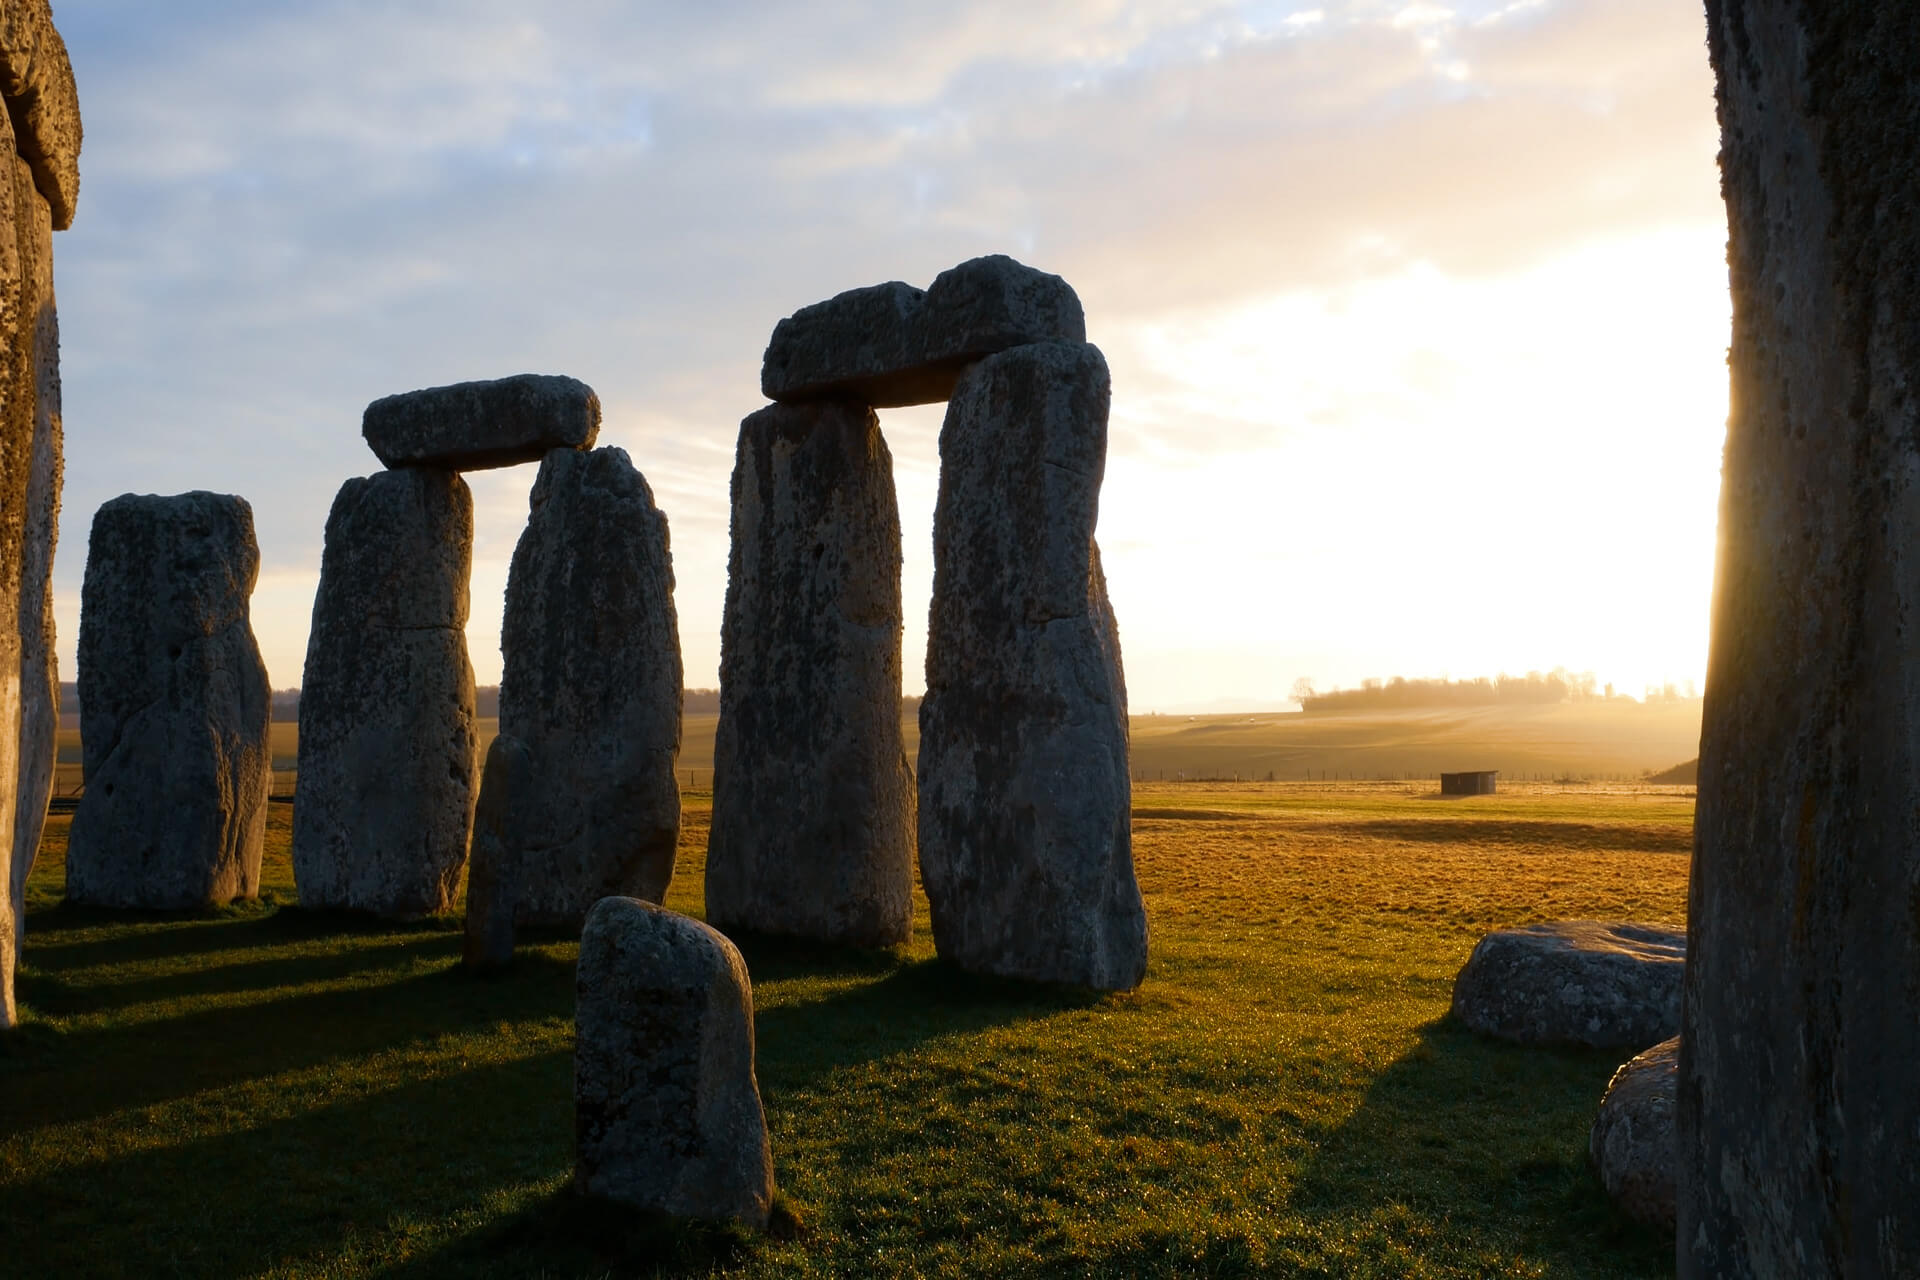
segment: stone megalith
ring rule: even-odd
[[[538,461],[554,448],[590,450],[601,424],[601,407],[595,392],[583,382],[567,376],[523,374],[495,380],[467,382],[388,396],[370,403],[363,415],[362,436],[386,467],[428,466],[465,471]]]
[[[1457,976],[1450,1005],[1454,1016],[1473,1031],[1524,1044],[1557,1044],[1641,1050],[1678,1033],[1681,988],[1686,958],[1685,933],[1636,923],[1577,920],[1545,923],[1496,931],[1482,938]]]
[[[465,866],[477,784],[474,682],[465,644],[473,522],[472,498],[464,480],[450,471],[413,466],[348,480],[330,510],[302,687],[292,858],[298,897],[304,907],[359,910],[390,918],[412,918],[451,907]]]
[[[680,800],[675,774],[681,735],[682,675],[667,521],[623,449],[609,447],[586,452],[556,450],[546,454],[531,494],[531,517],[512,559],[502,630],[501,732],[525,744],[531,762],[524,786],[507,798],[520,865],[516,917],[522,923],[579,926],[596,900],[617,895],[661,901],[671,880],[679,832]]]
[[[69,57],[46,0],[20,0],[0,7],[0,95],[8,109],[0,114],[0,157],[7,167],[0,194],[5,253],[0,253],[0,804],[0,995],[0,1030],[15,1025],[13,971],[23,937],[25,882],[36,855],[53,782],[58,699],[50,578],[56,538],[62,470],[62,441],[57,316],[53,283],[52,232],[69,228],[75,212],[82,131]]]
[[[1093,535],[1104,462],[1110,387],[1106,361],[1091,344],[1049,343],[1014,348],[974,364],[960,379],[941,430],[926,694],[920,710],[918,849],[937,950],[966,969],[1115,990],[1137,986],[1147,967],[1147,926],[1131,856],[1127,706],[1118,636]]]
[[[66,897],[75,902],[124,908],[181,909],[257,896],[271,777],[269,685],[248,615],[260,563],[251,507],[237,496],[195,492],[170,497],[125,495],[102,505],[93,520],[83,587],[78,667],[85,790],[72,821],[66,860]]]
[[[496,735],[487,753],[474,820],[465,904],[463,963],[469,969],[491,971],[505,968],[511,961],[515,946],[518,901],[521,885],[523,845],[515,830],[514,798],[531,794],[533,775],[532,759],[524,743],[504,733]]]
[[[706,917],[716,925],[874,948],[904,943],[910,935],[915,793],[901,732],[901,537],[890,455],[873,411],[862,403],[838,398],[760,410],[743,421],[732,482],[731,552],[722,638],[721,705],[715,744],[713,808],[705,880]]]
[[[1675,1210],[1675,1097],[1679,1044],[1677,1036],[1643,1051],[1618,1070],[1607,1088],[1589,1136],[1589,1156],[1605,1190],[1625,1214],[1646,1225],[1673,1230]]]
[[[578,962],[575,1059],[576,1186],[583,1194],[678,1217],[740,1221],[760,1229],[768,1223],[774,1187],[771,1155],[754,1069],[754,1026],[750,978],[738,952],[724,936],[705,924],[632,898],[608,897],[595,904],[583,929]]]
[[[1858,0],[1708,0],[1709,49],[1717,77],[1732,300],[1731,392],[1699,773],[1678,1084],[1678,1271],[1681,1276],[1891,1277],[1920,1275],[1920,942],[1920,627],[1920,399],[1912,390],[1920,355],[1920,120],[1912,75],[1920,60],[1920,9]]]
[[[925,292],[898,281],[848,291],[803,309],[778,324],[763,358],[762,391],[772,401],[798,403],[842,395],[879,409],[949,400],[964,368],[978,359],[1013,347],[1041,342],[1085,342],[1084,314],[1076,293],[1060,276],[1040,272],[1001,254],[972,259],[941,274]]]

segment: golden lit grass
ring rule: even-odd
[[[1691,802],[1683,790],[1532,790],[1443,802],[1421,786],[1140,786],[1135,847],[1155,941],[1148,982],[1134,994],[1101,996],[970,978],[932,960],[922,901],[916,942],[900,954],[851,954],[745,938],[757,1005],[758,1065],[783,1200],[777,1236],[667,1229],[570,1198],[572,941],[532,938],[507,977],[479,982],[460,973],[454,921],[391,927],[289,911],[288,805],[273,806],[265,905],[158,920],[57,908],[66,817],[55,816],[34,881],[22,992],[33,1018],[0,1057],[0,1255],[18,1275],[559,1276],[651,1273],[1020,1275],[1655,1276],[1671,1274],[1671,1244],[1630,1226],[1607,1206],[1583,1159],[1586,1125],[1619,1054],[1527,1050],[1480,1041],[1444,1019],[1453,974],[1485,927],[1555,916],[1682,918]],[[692,793],[671,907],[698,913],[708,799]]]

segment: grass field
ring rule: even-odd
[[[1151,971],[1139,992],[1105,997],[968,978],[933,960],[922,905],[915,943],[898,954],[843,953],[743,939],[756,990],[759,1069],[782,1200],[773,1236],[671,1229],[582,1206],[570,1196],[572,941],[537,939],[499,980],[463,975],[454,920],[395,928],[297,911],[287,855],[289,806],[274,805],[263,903],[183,918],[145,919],[59,908],[66,817],[55,815],[31,883],[28,942],[19,988],[31,1019],[0,1051],[0,1254],[7,1276],[293,1276],[914,1275],[1669,1276],[1672,1245],[1614,1213],[1585,1164],[1586,1126],[1619,1054],[1527,1050],[1479,1040],[1445,1019],[1452,976],[1482,930],[1566,915],[1682,920],[1692,801],[1688,789],[1530,787],[1442,802],[1428,785],[1145,785],[1136,790],[1135,847],[1154,937]],[[670,906],[698,914],[708,802],[692,792]]]
[[[1430,778],[1445,770],[1497,768],[1510,780],[1597,779],[1630,781],[1694,758],[1699,748],[1700,702],[1642,704],[1623,700],[1541,706],[1400,710],[1349,715],[1247,714],[1204,716],[1137,716],[1132,719],[1132,768],[1143,781],[1209,778],[1303,780]],[[684,785],[694,789],[711,783],[716,715],[687,715],[680,764]],[[271,735],[276,794],[291,795],[297,759],[297,727],[290,723],[275,723]],[[71,727],[60,731],[58,790],[75,794],[81,783],[79,732]],[[918,750],[917,718],[908,713],[902,724],[910,761]],[[482,749],[497,731],[497,720],[481,720]]]

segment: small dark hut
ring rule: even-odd
[[[1446,795],[1472,795],[1495,794],[1497,770],[1441,773],[1441,794]]]

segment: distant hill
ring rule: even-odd
[[[1696,758],[1651,775],[1646,779],[1650,783],[1668,785],[1697,785],[1698,759]]]

